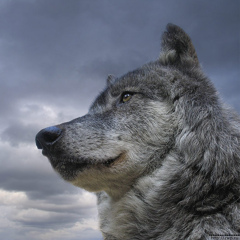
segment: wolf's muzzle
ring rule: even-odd
[[[35,139],[36,145],[38,149],[49,150],[50,147],[60,138],[62,131],[60,128],[53,126],[43,129],[37,134]]]

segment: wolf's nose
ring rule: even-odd
[[[42,149],[44,148],[48,149],[48,147],[54,143],[60,136],[62,132],[62,130],[60,128],[53,126],[51,127],[50,127],[43,129],[37,134],[35,139],[36,145],[38,149]]]

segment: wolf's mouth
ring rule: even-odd
[[[123,155],[122,153],[117,156],[113,158],[97,160],[95,160],[87,158],[78,158],[66,156],[61,154],[57,155],[54,155],[43,149],[42,154],[48,158],[50,162],[54,169],[58,170],[59,168],[64,169],[68,171],[71,171],[82,170],[86,168],[90,168],[94,166],[100,167],[101,166],[110,167],[117,161],[121,159]]]
[[[94,160],[88,159],[82,159],[66,158],[62,156],[60,157],[48,155],[47,156],[53,168],[57,172],[67,181],[71,181],[75,180],[79,173],[84,171],[88,169],[96,169],[107,168],[111,168],[114,164],[122,159],[122,154],[121,154],[117,156],[117,157],[106,160],[92,161]],[[46,156],[46,153],[43,154]]]

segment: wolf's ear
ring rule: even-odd
[[[189,36],[179,27],[175,25],[171,24],[168,24],[165,31],[162,36],[162,49],[159,60],[162,64],[166,65],[171,64],[176,65],[180,64],[187,62],[188,64],[192,64],[196,66],[200,65],[199,64],[198,58],[194,47]]]
[[[114,83],[112,82],[114,82],[116,78],[111,74],[109,74],[107,78],[107,86],[111,86],[110,85]]]

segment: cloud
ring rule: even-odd
[[[31,197],[34,198],[42,199],[55,194],[60,194],[64,192],[66,188],[65,186],[67,185],[67,190],[65,194],[69,193],[73,193],[76,191],[74,187],[66,183],[59,177],[57,175],[52,169],[46,157],[41,156],[41,152],[35,147],[35,144],[29,145],[22,145],[16,148],[12,146],[7,143],[0,143],[0,149],[1,155],[0,160],[1,166],[3,166],[0,170],[0,176],[1,188],[6,190],[15,191],[23,191]]]
[[[0,190],[0,212],[2,213],[0,216],[0,223],[6,224],[6,218],[11,228],[15,229],[16,234],[22,232],[23,235],[22,238],[17,237],[17,239],[43,239],[49,239],[50,235],[52,239],[77,239],[79,232],[84,238],[82,239],[96,239],[96,236],[100,236],[98,229],[96,206],[96,197],[89,193],[84,192],[73,195],[67,196],[63,194],[57,197],[56,196],[52,198],[52,202],[47,199],[43,200],[36,199],[32,200],[23,192],[11,192],[3,190]],[[6,233],[6,229],[0,232],[0,236],[5,236]],[[8,225],[6,225],[7,230],[10,230]],[[28,232],[23,231],[24,227]],[[82,235],[85,231],[86,235]],[[59,201],[60,198],[63,202]],[[16,239],[15,237],[10,239]],[[56,202],[54,201],[55,197]]]
[[[18,122],[15,122],[4,130],[1,135],[2,140],[5,141],[12,142],[10,143],[14,146],[18,146],[21,143],[32,143],[34,138],[34,136],[36,133],[38,128],[37,127],[35,124],[24,125]]]
[[[9,217],[12,221],[17,222],[30,227],[34,227],[50,229],[60,229],[68,226],[73,226],[77,222],[81,222],[87,219],[91,219],[95,217],[95,221],[96,219],[96,198],[91,194],[83,191],[76,194],[72,194],[68,197],[66,194],[62,194],[55,198],[55,200],[50,198],[44,199],[29,199],[27,195],[23,192],[8,192],[6,191],[0,191],[1,201],[4,205],[14,205],[17,207],[17,211]],[[94,225],[96,226],[96,220]]]

